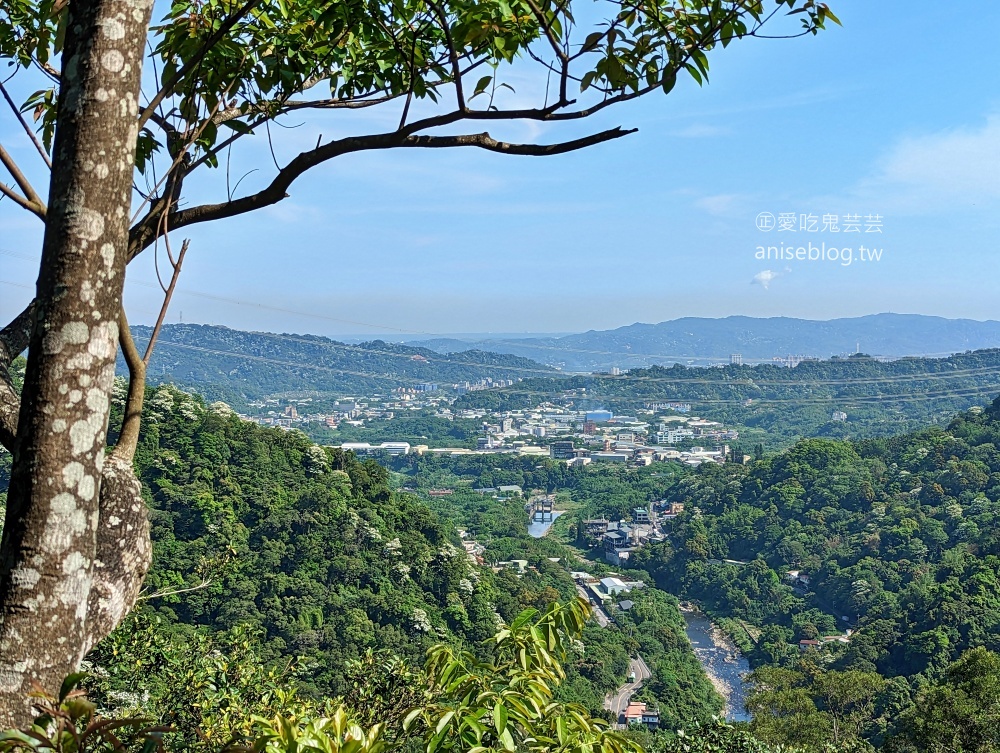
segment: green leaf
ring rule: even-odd
[[[223,125],[241,134],[249,134],[253,132],[253,129],[247,124],[237,119],[224,121]]]
[[[474,91],[474,96],[482,93],[490,84],[493,79],[493,75],[487,75],[480,78],[476,84]]]
[[[445,713],[439,720],[434,731],[439,734],[444,730],[455,715],[455,711],[452,710]]]
[[[505,729],[500,735],[500,740],[505,749],[509,751],[515,751],[515,746],[514,741],[509,729]]]
[[[78,672],[67,675],[60,688],[58,699],[61,704],[69,695],[88,675],[88,673],[82,672]]]
[[[507,728],[508,714],[506,707],[502,704],[498,704],[493,710],[494,722],[495,727],[498,734],[502,735]]]
[[[821,19],[829,18],[831,20],[839,26],[844,26],[840,20],[829,8],[826,4],[820,4],[819,9],[819,14]]]
[[[403,729],[407,731],[413,723],[423,712],[422,708],[418,707],[409,712],[404,718],[403,723]]]

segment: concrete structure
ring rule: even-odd
[[[549,449],[550,455],[553,459],[558,459],[569,460],[575,458],[575,448],[572,441],[556,441],[551,444]]]
[[[629,589],[624,582],[617,578],[608,577],[600,580],[598,587],[600,591],[609,596],[617,595],[623,593],[627,593]]]
[[[356,454],[368,454],[383,453],[395,456],[408,454],[411,449],[411,444],[404,442],[384,442],[378,445],[372,445],[366,442],[350,442],[341,444],[340,449],[347,451],[352,451]]]
[[[604,451],[600,452],[595,452],[591,454],[590,459],[594,462],[627,462],[629,455],[623,452]]]

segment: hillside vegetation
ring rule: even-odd
[[[185,324],[164,325],[147,376],[152,383],[171,383],[194,390],[212,400],[224,400],[239,410],[249,402],[277,396],[290,397],[386,394],[396,387],[412,387],[421,383],[453,384],[484,379],[509,379],[555,372],[551,368],[522,357],[473,350],[445,355],[427,349],[376,341],[350,345],[319,336],[248,332],[217,326]],[[150,334],[150,327],[133,327],[136,342],[143,348]],[[119,361],[119,373],[125,373],[124,361]]]
[[[1000,397],[989,407],[963,413],[947,426],[896,437],[849,443],[814,438],[750,466],[704,466],[672,487],[665,498],[685,503],[685,512],[673,522],[667,541],[640,550],[634,564],[650,571],[662,587],[682,597],[696,599],[724,624],[757,666],[758,693],[749,700],[762,727],[782,703],[815,725],[822,737],[831,723],[816,711],[828,706],[816,667],[851,673],[869,683],[871,704],[859,733],[877,742],[887,735],[899,746],[922,713],[910,704],[934,696],[933,683],[960,672],[984,673],[996,680],[995,652],[1000,650],[1000,407]],[[849,643],[831,642],[818,650],[800,650],[799,641],[839,635],[851,627]],[[1000,710],[1000,686],[992,684],[985,702],[995,716]],[[960,671],[947,668],[972,649],[982,652]],[[788,730],[774,732],[777,740],[791,741]],[[992,750],[996,748],[957,747],[961,750]]]
[[[243,687],[266,677],[251,666],[273,667],[287,684],[313,700],[350,694],[362,667],[394,660],[418,667],[428,649],[439,643],[480,653],[486,640],[526,609],[546,610],[552,602],[571,602],[577,595],[566,566],[572,553],[554,540],[529,538],[522,500],[492,501],[481,514],[458,504],[443,517],[413,495],[393,490],[388,470],[372,461],[359,461],[353,454],[315,445],[299,432],[265,428],[239,419],[228,406],[164,386],[150,390],[136,463],[151,513],[154,562],[137,612],[89,657],[102,679],[95,686],[106,703],[129,710],[137,681],[168,705],[179,701],[175,675],[186,673],[211,685],[223,681],[183,656],[208,656],[215,650],[251,665],[238,681],[226,675],[225,684]],[[669,726],[708,721],[722,706],[683,634],[684,625],[673,596],[648,588],[622,628],[602,629],[592,622],[583,627],[578,649],[569,656],[557,698],[601,715],[604,695],[625,681],[630,656],[641,650],[657,676],[649,691]],[[477,565],[462,548],[456,526],[474,524],[488,564],[514,557],[528,561],[527,571]],[[118,402],[113,427],[121,419]],[[143,704],[143,713],[160,713]]]
[[[793,368],[768,365],[697,368],[678,365],[635,370],[623,376],[599,375],[527,379],[510,388],[471,393],[458,397],[456,407],[500,410],[530,407],[545,399],[569,400],[578,407],[606,407],[633,414],[648,403],[676,401],[691,403],[693,412],[741,428],[741,445],[761,444],[772,449],[787,445],[801,437],[859,438],[897,434],[936,424],[946,424],[956,413],[982,403],[1000,391],[1000,350],[984,350],[941,358],[909,358],[885,362],[862,356],[824,361],[806,361]],[[847,421],[833,421],[833,411],[845,411]]]

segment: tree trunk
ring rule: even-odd
[[[118,342],[118,322],[126,261],[141,65],[153,0],[74,0],[69,4],[45,237],[14,451],[12,475],[0,554],[0,727],[23,724],[31,718],[26,695],[34,682],[53,693],[103,631],[100,604],[117,599],[117,594],[92,595],[96,569],[125,566],[122,559],[98,552],[99,504],[111,489],[102,490],[109,401]],[[131,467],[111,474],[126,477],[115,489],[114,498],[137,498]]]

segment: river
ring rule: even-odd
[[[724,635],[703,615],[698,612],[682,610],[682,614],[686,622],[686,633],[692,644],[696,655],[716,689],[726,700],[725,717],[731,721],[747,721],[751,718],[744,708],[746,686],[743,678],[750,670],[747,660],[740,654],[736,648],[730,645]]]
[[[546,534],[553,524],[556,518],[564,513],[561,511],[554,511],[551,515],[547,514],[544,516],[547,518],[544,522],[537,520],[537,515],[529,521],[528,532],[531,537],[540,538]]]

